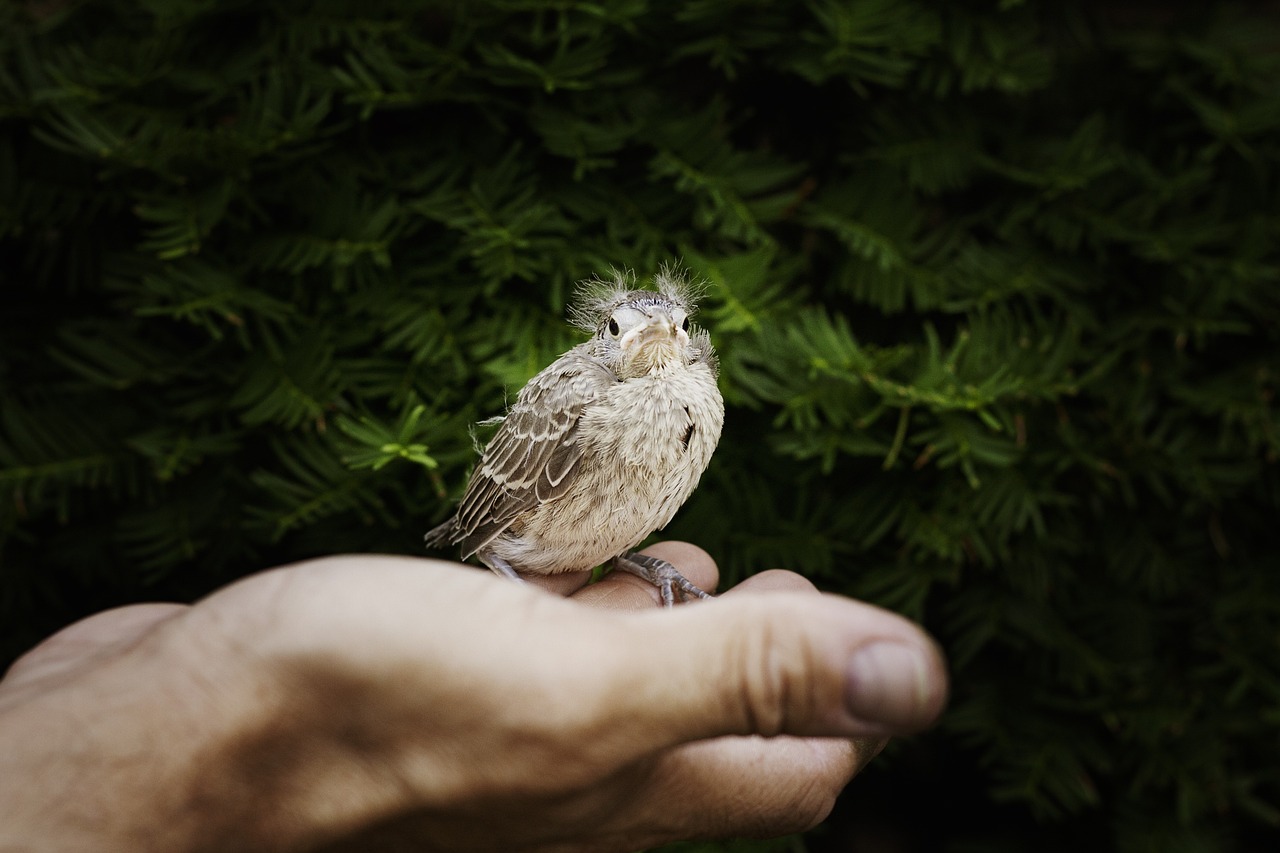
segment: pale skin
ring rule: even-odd
[[[588,587],[584,573],[515,583],[443,561],[385,556],[341,556],[285,567],[245,579],[193,605],[144,604],[98,614],[51,637],[17,662],[0,685],[0,850],[169,851],[437,850],[626,851],[682,839],[777,835],[810,827],[827,815],[836,796],[891,735],[915,732],[931,724],[944,707],[948,683],[941,654],[919,627],[885,610],[818,592],[799,575],[775,570],[754,577],[713,600],[660,610],[655,587],[622,573]],[[649,548],[703,589],[716,589],[715,562],[695,546],[672,542]]]

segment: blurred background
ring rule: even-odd
[[[953,703],[936,732],[893,744],[848,790],[828,823],[802,838],[670,848],[688,851],[1235,851],[1275,849],[1280,833],[1280,439],[1280,9],[1272,3],[1084,3],[876,0],[524,0],[321,2],[16,0],[0,9],[0,664],[80,615],[135,600],[191,600],[237,577],[289,560],[342,551],[421,553],[421,534],[446,516],[474,460],[470,424],[498,413],[527,378],[580,338],[563,320],[575,282],[619,266],[646,276],[673,259],[710,285],[700,318],[720,350],[728,426],[704,483],[666,533],[708,548],[730,582],[766,567],[794,568],[827,590],[867,599],[925,623],[949,653]]]

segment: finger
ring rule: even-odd
[[[669,613],[635,613],[618,623],[624,635],[614,653],[619,657],[602,686],[612,703],[631,706],[622,718],[634,720],[633,735],[657,747],[726,734],[872,736],[914,732],[931,724],[946,703],[947,679],[940,651],[916,625],[887,611],[840,597],[790,591],[770,592],[748,588],[714,602]]]
[[[690,743],[662,754],[622,818],[636,821],[641,827],[667,824],[672,831],[662,841],[690,838],[771,837],[808,830],[828,816],[840,792],[864,765],[880,751],[878,739],[783,738],[728,737]]]
[[[826,818],[840,792],[887,744],[888,737],[832,738],[801,738],[782,736],[774,738],[750,737],[723,737],[689,743],[662,753],[642,796],[629,803],[628,816],[652,827],[657,814],[682,823],[683,829],[653,843],[688,837],[691,827],[708,837],[771,837],[808,830]],[[805,577],[786,570],[769,570],[750,577],[722,594],[730,597],[746,593],[793,591],[819,596],[817,588]]]
[[[812,582],[800,575],[786,570],[772,569],[749,577],[721,595],[738,595],[744,593],[776,592],[787,591],[816,594],[820,594]]]
[[[656,587],[640,578],[626,572],[614,571],[599,582],[586,587],[572,595],[573,600],[594,607],[613,610],[651,610],[661,605],[660,593]],[[705,591],[714,592],[719,580],[718,568],[709,554],[698,546],[678,541],[667,541],[653,544],[639,552],[663,559],[675,565],[686,578]]]

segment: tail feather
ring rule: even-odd
[[[455,518],[451,517],[449,519],[427,532],[424,537],[424,546],[429,549],[443,549],[451,545],[457,544],[455,537]]]

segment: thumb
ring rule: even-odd
[[[610,669],[611,691],[625,699],[631,735],[646,732],[650,748],[723,735],[867,736],[911,733],[929,726],[946,704],[947,680],[944,661],[936,645],[918,626],[888,611],[837,596],[794,592],[744,593],[693,606],[627,615],[623,620],[623,660]]]

